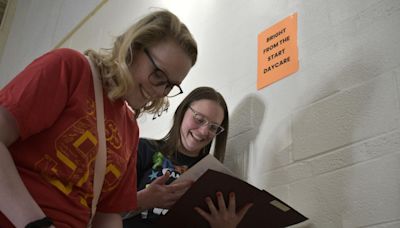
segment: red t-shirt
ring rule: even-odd
[[[95,158],[98,146],[93,82],[89,64],[86,58],[80,53],[70,49],[57,49],[38,58],[29,65],[6,86],[0,92],[0,105],[8,110],[16,119],[20,134],[20,139],[11,145],[9,149],[24,183],[35,200],[40,206],[48,217],[54,220],[56,227],[85,227],[90,217],[90,210],[93,194],[93,177]],[[138,126],[135,118],[123,100],[110,101],[103,90],[107,152],[107,163],[106,174],[102,191],[97,207],[98,211],[106,213],[116,213],[133,210],[136,206],[136,154],[139,132]],[[0,212],[0,227],[6,227],[10,224]]]

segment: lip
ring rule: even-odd
[[[191,137],[197,142],[202,142],[205,140],[201,137],[196,136],[198,135],[193,134],[193,132],[190,132]]]

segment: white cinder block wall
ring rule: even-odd
[[[185,1],[114,0],[108,2],[63,45],[81,50],[91,47],[108,47],[113,37],[126,28],[130,23],[153,7],[167,8],[177,14],[190,28],[199,43],[199,60],[182,86],[188,92],[198,86],[207,85],[215,87],[226,97],[230,111],[230,130],[226,164],[240,176],[260,188],[264,188],[281,198],[311,219],[310,227],[347,227],[400,228],[400,16],[400,1],[393,0],[276,1],[268,0],[238,1],[219,0]],[[59,27],[68,23],[69,19],[84,18],[75,10],[83,7],[68,5],[66,0],[52,1],[43,0],[34,2],[19,1],[15,20],[0,65],[1,80],[2,86],[28,62],[59,41],[53,34],[68,34],[71,26]],[[257,43],[257,34],[294,12],[298,12],[298,40],[300,69],[296,73],[261,90],[256,91]],[[163,136],[169,128],[174,110],[183,97],[172,99],[170,110],[152,121],[152,116],[145,115],[139,119],[142,136],[159,138]],[[37,10],[47,8],[49,3],[71,6],[51,13],[46,10],[39,16]],[[93,9],[99,1],[93,1],[86,6],[87,11]],[[58,19],[58,24],[51,24],[52,19]]]

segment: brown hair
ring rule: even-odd
[[[216,101],[224,110],[224,117],[223,121],[221,125],[225,130],[219,134],[215,137],[215,141],[214,156],[223,163],[225,153],[229,124],[229,115],[226,103],[222,95],[218,92],[212,88],[208,87],[198,87],[189,94],[184,99],[180,104],[174,113],[173,124],[170,130],[164,138],[158,140],[158,143],[161,144],[161,150],[164,154],[170,158],[173,158],[176,154],[180,146],[182,146],[180,135],[180,130],[182,121],[186,112],[191,104],[196,101],[204,99]],[[208,154],[211,148],[212,140],[208,145],[204,147],[201,153],[203,155]]]
[[[196,63],[197,57],[197,45],[188,28],[172,13],[166,10],[160,10],[151,13],[141,19],[130,27],[121,35],[117,37],[111,49],[102,49],[98,52],[91,50],[84,51],[97,66],[100,72],[103,85],[106,88],[108,97],[112,100],[120,98],[126,95],[128,89],[132,87],[133,81],[129,70],[135,55],[136,51],[148,48],[164,40],[170,39],[176,42],[185,52],[190,58],[192,62],[192,66]],[[168,106],[168,99],[164,97],[149,102],[144,107],[139,110],[135,110],[137,115],[144,111],[152,113],[160,112],[163,109]]]

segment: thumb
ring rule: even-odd
[[[167,182],[170,176],[170,171],[166,171],[164,175],[156,178],[157,179],[153,181],[155,182],[152,182],[152,184],[156,184],[163,185]]]

